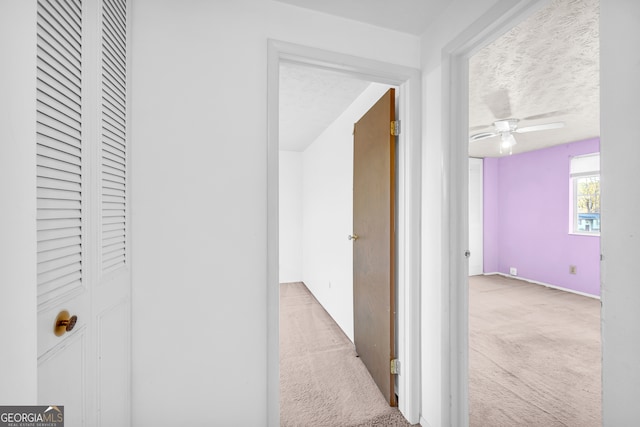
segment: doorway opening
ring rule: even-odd
[[[269,364],[268,368],[269,400],[268,404],[270,425],[279,425],[279,373],[278,309],[280,276],[279,243],[279,174],[280,170],[279,135],[279,81],[282,64],[295,64],[348,75],[366,81],[398,87],[400,103],[398,107],[404,129],[400,137],[398,153],[398,210],[397,232],[398,238],[397,275],[398,355],[403,365],[403,374],[398,377],[397,392],[402,397],[399,410],[412,423],[418,422],[419,413],[419,382],[417,378],[419,355],[419,337],[417,328],[419,312],[417,279],[419,275],[419,241],[412,236],[417,236],[420,203],[418,186],[413,184],[419,183],[419,160],[420,112],[420,74],[418,70],[271,40],[269,44],[268,171],[268,247],[269,256],[268,269],[268,334]],[[345,241],[352,230],[336,230]],[[334,285],[327,280],[322,285],[328,289]]]
[[[490,180],[497,177],[497,184],[503,191],[517,178],[507,173],[510,164],[526,156],[517,149],[532,142],[545,132],[553,133],[555,128],[567,130],[576,118],[566,111],[567,107],[534,112],[517,111],[525,105],[516,96],[510,97],[509,82],[476,99],[485,104],[489,119],[476,120],[470,95],[474,94],[472,85],[479,77],[473,73],[473,57],[505,34],[512,41],[527,31],[519,25],[546,7],[567,6],[566,2],[529,1],[514,5],[499,4],[475,24],[473,37],[457,40],[448,47],[445,61],[450,68],[445,79],[450,82],[452,100],[450,110],[445,112],[449,135],[453,143],[450,150],[449,176],[451,181],[450,192],[453,202],[448,206],[453,217],[450,228],[460,230],[451,236],[450,253],[453,260],[449,274],[452,291],[455,295],[450,309],[456,322],[451,330],[453,377],[453,405],[452,418],[460,425],[469,425],[470,375],[467,367],[470,363],[469,330],[470,294],[468,275],[471,266],[462,255],[468,247],[470,240],[469,181],[469,155],[483,157],[487,166],[484,177]],[[484,222],[496,220],[501,228],[508,221],[523,230],[536,232],[536,227],[550,226],[549,215],[561,216],[562,230],[565,238],[571,238],[572,232],[569,227],[569,158],[584,153],[568,153],[580,145],[598,144],[599,128],[595,134],[585,134],[559,142],[564,145],[565,178],[561,185],[564,193],[563,215],[551,209],[551,200],[541,200],[549,208],[538,222],[524,221],[526,204],[517,210],[499,209],[498,217],[486,216]],[[537,256],[529,256],[530,261],[541,261],[543,266],[535,269],[524,261],[504,260],[503,264],[488,265],[495,256],[486,242],[492,235],[485,230],[483,273],[501,273],[504,279],[516,277],[531,278],[534,270],[548,272],[554,269],[548,261],[544,263],[543,249],[537,248]],[[494,58],[494,68],[484,71],[497,80],[501,71],[514,59],[521,68],[526,68],[526,60],[520,55],[521,49],[503,49],[500,58]],[[597,283],[573,290],[587,294],[599,294],[599,273],[589,274],[589,263],[599,266],[599,248],[595,247],[595,259],[581,262],[588,281]],[[516,197],[528,192],[523,185],[538,184],[550,174],[548,163],[515,188]],[[491,141],[495,157],[506,160],[485,159],[490,156],[474,154],[470,148]],[[528,99],[544,106],[544,85],[552,86],[554,81],[543,79],[537,93],[527,92]],[[532,278],[536,288],[567,295],[564,291],[556,291],[538,284],[553,285],[555,280]],[[577,271],[573,262],[562,269],[562,274],[569,277]],[[512,168],[529,171],[535,167],[532,162],[525,162]],[[544,49],[534,60],[543,64],[550,51]],[[503,123],[517,125],[525,132],[521,135],[513,127],[499,128]],[[487,170],[496,171],[494,162],[503,162],[495,176],[487,175]],[[599,335],[599,307],[596,308],[595,328]],[[509,256],[527,251],[511,246]],[[596,75],[594,99],[598,98],[599,77]],[[537,148],[541,150],[561,150],[549,145]],[[599,124],[599,113],[587,119]],[[560,288],[571,289],[572,283],[560,283]],[[503,145],[504,152],[500,158],[500,145],[510,141],[510,145]],[[592,236],[575,236],[579,239],[596,239]],[[500,107],[500,100],[508,99],[509,103]],[[540,36],[538,42],[545,44],[545,37]],[[550,247],[546,251],[551,252],[558,248]],[[544,23],[551,21],[548,13]],[[529,249],[536,249],[530,241]],[[554,240],[556,246],[564,244]],[[514,138],[518,145],[512,145]]]

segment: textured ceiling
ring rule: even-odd
[[[280,67],[280,87],[279,100],[280,104],[279,139],[280,149],[288,151],[303,151],[363,92],[370,83],[339,73],[313,67],[284,62]]]
[[[542,9],[480,51],[470,59],[470,108],[469,113],[470,135],[493,130],[491,125],[495,120],[510,118],[520,119],[519,127],[555,122],[564,122],[566,127],[555,130],[547,130],[514,135],[518,143],[513,149],[514,153],[533,150],[545,147],[599,136],[599,0],[553,0],[548,7]],[[499,136],[470,143],[469,154],[476,157],[499,156]]]
[[[278,0],[278,1],[321,12],[371,24],[377,26],[415,35],[421,35],[428,27],[446,7],[450,5],[451,0],[396,0],[392,1],[386,0]]]

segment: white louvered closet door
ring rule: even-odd
[[[126,30],[124,18],[126,5],[124,1],[116,0],[104,0],[104,12],[102,74],[102,138],[101,155],[102,173],[101,177],[102,203],[102,272],[107,273],[123,267],[126,262],[126,121]]]
[[[38,0],[37,31],[38,37],[37,82],[37,201],[38,271],[38,399],[40,404],[64,405],[66,426],[130,426],[130,267],[128,248],[127,55],[128,42],[127,33],[128,6],[126,0]],[[78,318],[75,327],[58,335],[53,332],[57,317],[63,310]]]

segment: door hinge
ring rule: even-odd
[[[392,359],[390,365],[390,370],[392,375],[399,375],[400,373],[400,361],[397,359]]]
[[[400,134],[401,130],[401,123],[398,119],[397,121],[391,121],[390,124],[390,131],[392,136],[397,136]]]

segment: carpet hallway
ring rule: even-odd
[[[309,291],[303,283],[286,283],[280,285],[280,406],[281,426],[288,427],[404,427],[411,426],[398,410],[388,405],[364,365],[356,355],[354,345]]]

